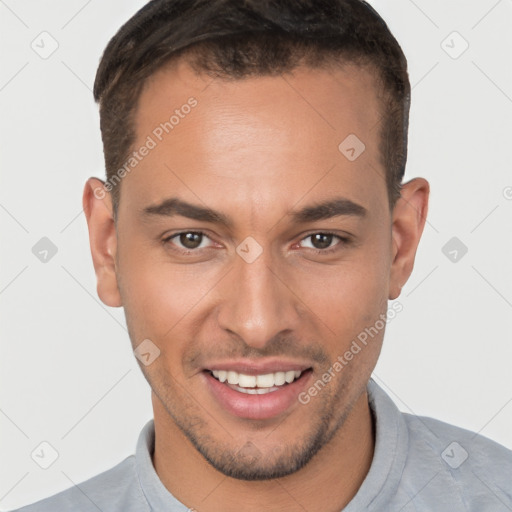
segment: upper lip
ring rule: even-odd
[[[300,371],[302,372],[312,367],[312,365],[292,361],[273,359],[275,360],[264,360],[260,361],[252,360],[240,360],[224,361],[215,363],[213,362],[203,369],[211,371],[217,370],[232,371],[248,375],[260,375],[279,372],[294,371]]]

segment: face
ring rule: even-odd
[[[341,370],[336,365],[361,334],[386,314],[388,298],[394,298],[410,271],[421,228],[419,220],[407,235],[393,224],[379,151],[380,106],[372,75],[351,65],[333,72],[299,68],[284,77],[260,77],[234,81],[214,80],[194,74],[183,61],[153,75],[144,88],[137,108],[135,149],[152,146],[123,178],[115,236],[103,238],[103,259],[93,247],[100,298],[109,305],[123,305],[133,349],[146,340],[151,354],[141,368],[153,391],[154,407],[169,425],[175,426],[209,463],[228,476],[250,480],[282,476],[298,470],[341,431],[355,404],[365,396],[367,382],[379,356],[384,329],[380,329]],[[99,199],[86,211],[90,224],[105,225],[112,211],[108,196],[94,211]],[[409,239],[408,253],[401,256],[400,243]],[[352,133],[348,148],[338,146]],[[113,270],[105,262],[111,254]]]

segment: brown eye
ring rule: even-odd
[[[195,249],[200,246],[203,239],[203,234],[195,232],[187,232],[179,234],[179,241],[182,246],[187,249]]]
[[[333,234],[317,233],[310,236],[313,247],[317,249],[325,249],[330,247],[333,241]]]
[[[325,232],[317,232],[307,236],[300,241],[300,247],[316,250],[319,254],[322,253],[326,254],[340,249],[344,246],[348,246],[351,243],[349,238],[340,236],[333,233]]]
[[[177,254],[192,256],[201,254],[207,250],[218,246],[208,235],[201,231],[182,231],[169,236],[162,240],[163,243],[166,248],[173,251]]]

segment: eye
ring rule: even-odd
[[[208,246],[208,241],[211,241],[204,233],[191,231],[189,232],[183,232],[175,234],[165,239],[164,242],[167,243],[171,242],[175,245],[180,249],[187,250],[191,250],[200,249]]]
[[[341,237],[332,233],[319,232],[309,235],[300,241],[299,245],[303,247],[310,248],[324,252],[328,252],[329,249],[334,249],[342,243],[347,243],[349,242],[348,238]],[[338,242],[336,243],[333,246],[333,242]]]

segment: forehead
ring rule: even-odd
[[[275,134],[279,131],[295,139],[299,136],[310,137],[315,134],[338,132],[337,136],[342,136],[344,131],[358,132],[362,136],[379,121],[381,108],[379,100],[379,93],[373,73],[368,68],[362,68],[350,63],[326,69],[321,69],[299,66],[290,73],[273,76],[251,76],[240,79],[228,78],[214,78],[194,72],[185,59],[179,59],[148,78],[139,99],[135,118],[137,135],[142,136],[155,126],[155,122],[168,119],[169,115],[184,105],[191,96],[197,98],[200,108],[194,110],[194,118],[200,118],[205,131],[213,127],[234,132],[242,127],[246,133],[253,127],[261,137],[261,124],[265,125],[267,133]],[[173,132],[174,139],[186,134],[185,130],[177,130]],[[298,126],[295,121],[305,121]]]
[[[147,81],[140,96],[135,115],[136,140],[134,144],[135,150],[149,143],[152,147],[124,180],[122,196],[128,195],[130,200],[120,202],[145,206],[181,192],[214,208],[272,204],[288,201],[287,208],[306,194],[313,202],[331,191],[339,195],[345,192],[358,202],[368,204],[373,200],[387,201],[383,168],[380,162],[380,100],[373,75],[368,71],[350,64],[334,69],[296,68],[292,73],[276,76],[263,76],[234,79],[213,78],[195,73],[184,60],[179,60],[154,74]],[[236,190],[236,196],[224,194],[226,190]]]

